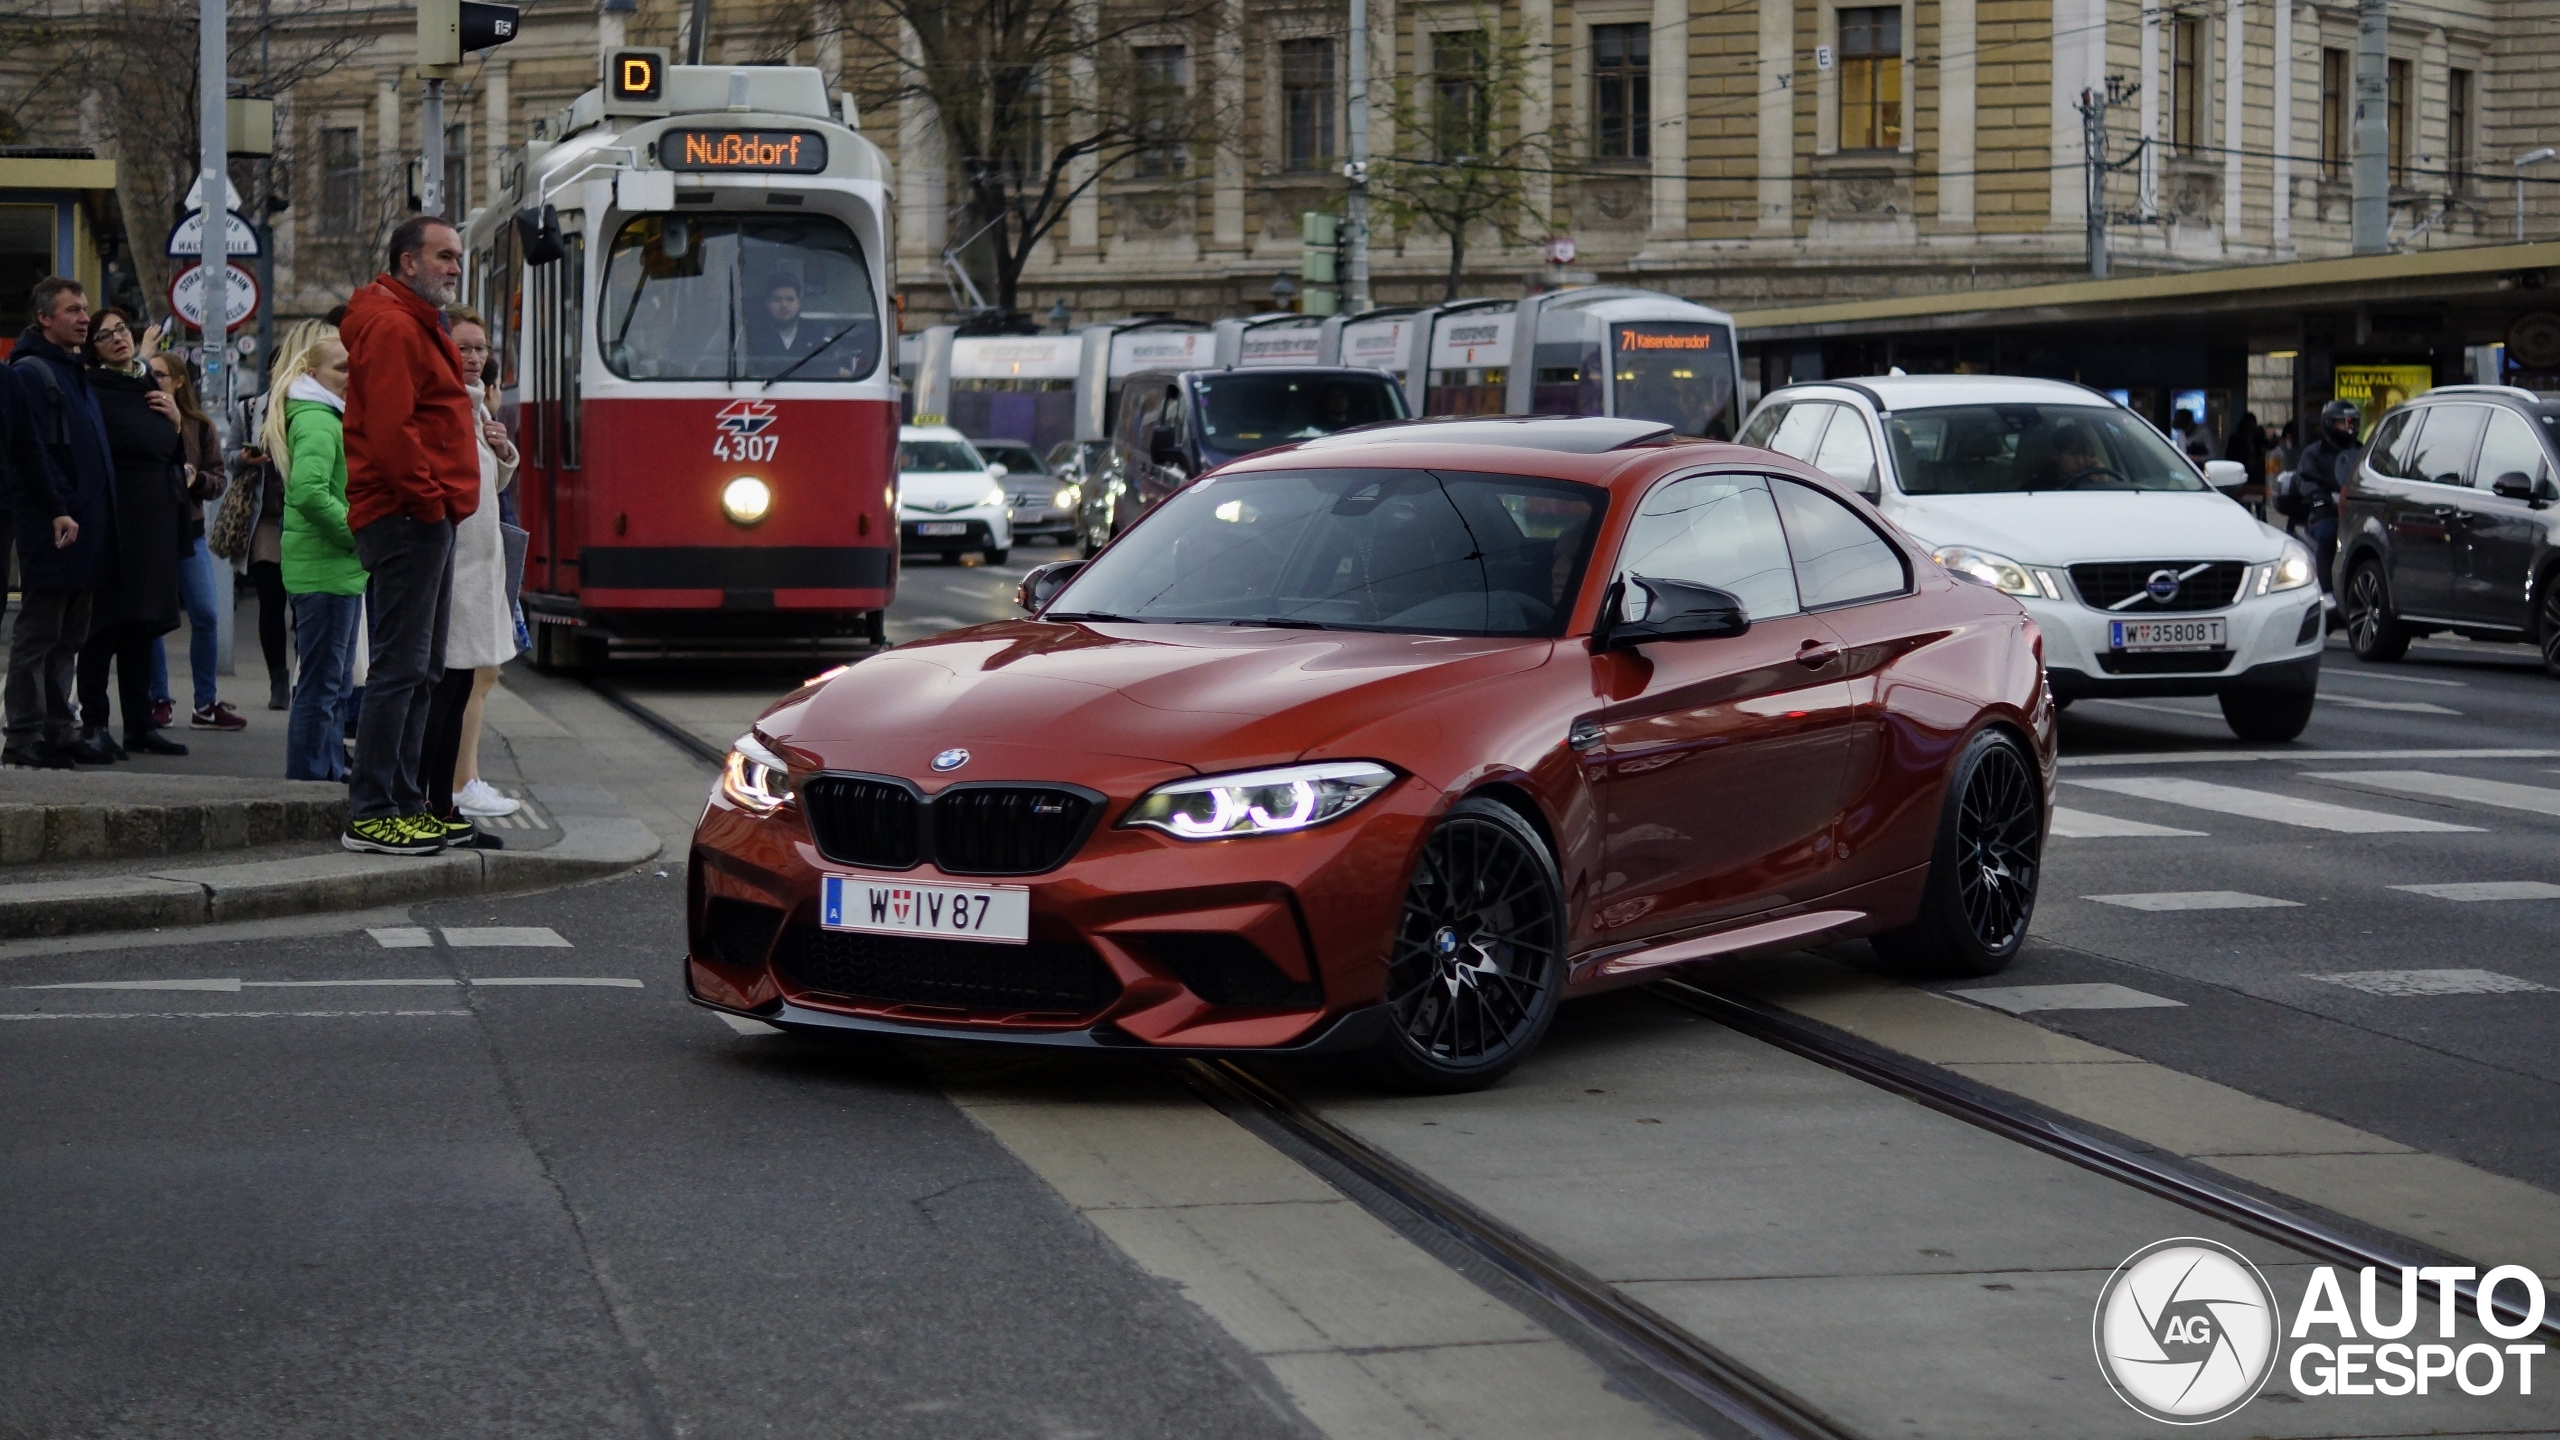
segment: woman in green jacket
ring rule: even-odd
[[[349,361],[334,331],[325,331],[279,368],[271,395],[281,395],[282,404],[270,403],[262,437],[268,454],[281,462],[286,477],[280,546],[282,578],[292,606],[300,668],[288,719],[287,779],[344,780],[347,768],[342,741],[367,575],[357,558],[348,520],[343,415]]]

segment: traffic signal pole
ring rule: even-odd
[[[204,222],[199,260],[202,277],[201,376],[220,440],[227,445],[230,437],[231,368],[227,362],[227,169],[228,139],[227,0],[200,0],[200,181]]]
[[[1367,0],[1349,0],[1349,66],[1350,86],[1347,109],[1347,159],[1343,169],[1349,186],[1346,197],[1347,255],[1344,310],[1353,314],[1371,309],[1367,179],[1369,159],[1368,112]]]

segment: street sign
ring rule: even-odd
[[[166,243],[165,253],[172,258],[196,257],[202,255],[204,211],[191,211],[172,229]],[[256,229],[238,212],[226,212],[225,247],[227,257],[248,258],[261,253]]]
[[[182,207],[188,211],[204,210],[202,177],[200,174],[186,194]],[[244,202],[236,187],[225,177],[226,210],[237,211],[244,208]]]
[[[1550,239],[1545,245],[1545,255],[1549,263],[1560,265],[1570,264],[1577,258],[1578,248],[1574,238],[1567,236],[1558,236]]]
[[[227,265],[229,279],[224,288],[226,332],[247,323],[257,312],[260,301],[256,277],[252,271],[239,265]],[[189,265],[172,279],[169,296],[172,312],[199,330],[205,329],[204,300],[205,282],[201,265]]]

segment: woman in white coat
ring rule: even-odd
[[[491,351],[486,323],[468,307],[453,306],[445,311],[457,349],[461,353],[479,424],[480,496],[477,509],[456,528],[453,585],[444,658],[446,668],[431,703],[420,773],[428,789],[428,812],[447,822],[447,845],[499,849],[504,843],[474,826],[469,816],[511,813],[520,803],[499,795],[477,777],[478,703],[498,677],[498,667],[518,653],[500,517],[499,493],[511,482],[519,457],[505,430],[485,409],[482,379]],[[468,790],[474,803],[460,810],[456,803]]]

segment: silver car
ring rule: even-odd
[[[1051,474],[1035,449],[1025,442],[1007,439],[974,439],[971,443],[989,461],[1003,466],[1006,472],[999,482],[1006,492],[1013,535],[1017,542],[1034,538],[1045,538],[1064,544],[1077,535],[1077,515],[1082,493],[1072,480]]]

